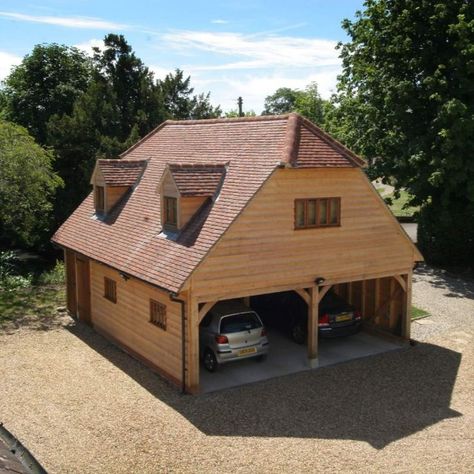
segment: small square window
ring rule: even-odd
[[[152,299],[150,299],[150,322],[164,330],[166,330],[166,305]]]
[[[104,277],[104,297],[110,301],[116,304],[117,300],[116,282],[110,278]]]

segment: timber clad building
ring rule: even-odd
[[[55,234],[52,241],[64,248],[67,274],[67,306],[72,315],[87,323],[163,375],[191,392],[199,392],[199,322],[217,301],[290,290],[296,291],[308,304],[308,356],[310,364],[315,365],[318,355],[318,302],[331,286],[362,311],[366,327],[407,339],[410,335],[410,314],[412,267],[421,256],[364,174],[363,161],[307,120],[295,114],[282,116],[192,121],[167,121],[123,154],[120,160],[98,160],[91,181],[93,191]]]

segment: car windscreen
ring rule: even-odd
[[[262,325],[259,319],[255,313],[249,312],[247,313],[241,313],[228,316],[222,318],[220,326],[220,334],[226,334],[240,332],[253,329],[260,328]]]

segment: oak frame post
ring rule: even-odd
[[[402,338],[409,340],[411,335],[411,312],[412,290],[412,270],[408,274],[404,275],[404,277],[406,284],[406,291],[404,292],[402,317],[401,334]]]
[[[319,296],[319,290],[318,286],[312,286],[308,291],[310,298],[310,302],[308,305],[308,363],[311,368],[315,368],[319,366],[318,353],[318,318]]]
[[[199,389],[199,312],[199,308],[197,300],[191,296],[191,290],[187,299],[188,303],[187,305],[186,332],[187,355],[186,359],[186,387],[188,392],[194,394],[198,393]]]

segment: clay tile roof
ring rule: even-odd
[[[169,169],[179,191],[182,196],[213,196],[219,188],[225,173],[225,165],[221,164],[169,164]]]
[[[295,114],[282,116],[270,116],[190,121],[167,121],[128,150],[113,164],[109,175],[108,160],[100,165],[111,182],[119,182],[117,175],[132,176],[121,182],[131,183],[139,168],[143,174],[112,221],[95,220],[92,194],[84,201],[54,235],[52,240],[62,246],[76,251],[131,275],[172,292],[179,292],[194,270],[266,181],[280,165],[292,168],[340,166],[363,166],[363,161],[308,121]],[[182,193],[201,193],[206,197],[219,187],[219,200],[208,199],[176,239],[167,238],[161,231],[161,207],[158,186],[167,168],[171,171]]]
[[[147,161],[145,160],[135,160],[113,159],[97,159],[97,165],[102,174],[106,185],[113,186],[133,186],[141,175],[146,165]]]

